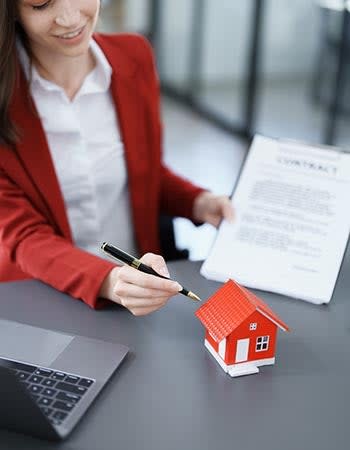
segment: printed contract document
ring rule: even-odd
[[[207,259],[202,266],[201,272],[205,277],[219,281],[225,281],[230,277],[245,286],[282,294],[319,304],[328,303],[331,299],[346,247],[350,229],[350,155],[336,149],[315,147],[304,144],[256,136],[253,141],[233,195],[232,200],[236,215],[234,223],[230,224],[225,221],[220,226],[215,242]]]

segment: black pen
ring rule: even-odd
[[[104,242],[101,247],[101,248],[105,253],[114,258],[142,272],[156,276],[161,278],[170,279],[159,274],[155,270],[141,262],[140,260],[123,251],[111,244]],[[190,291],[184,288],[178,292],[190,298],[195,301],[202,301],[197,295]]]

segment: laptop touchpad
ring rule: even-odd
[[[71,342],[75,337],[70,335],[39,328],[20,323],[0,319],[0,357],[26,362],[33,364],[45,366],[49,366]]]

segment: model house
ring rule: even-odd
[[[259,372],[258,366],[274,364],[278,328],[289,332],[288,327],[279,318],[265,303],[251,292],[233,281],[229,280],[207,300],[205,304],[196,311],[196,315],[202,323],[206,329],[205,340],[205,345],[208,350],[226,372],[232,376],[246,375]]]

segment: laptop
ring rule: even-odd
[[[128,351],[126,346],[80,336],[75,336],[11,321],[0,319],[0,427],[11,430],[50,440],[61,440],[67,437],[125,357]]]

